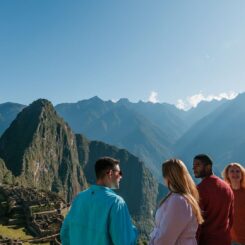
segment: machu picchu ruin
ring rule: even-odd
[[[29,241],[16,240],[2,236],[5,234],[0,234],[0,244],[22,244],[22,242],[36,243],[49,242],[52,244],[59,244],[59,233],[64,218],[62,214],[66,211],[69,205],[60,197],[57,194],[47,191],[38,190],[34,188],[25,188],[21,186],[0,185],[0,219],[2,225],[11,226],[24,227],[27,232],[33,236],[33,239],[29,239]]]
[[[14,239],[12,239],[5,237],[1,235],[0,236],[0,244],[3,245],[21,245],[23,244],[22,241]]]

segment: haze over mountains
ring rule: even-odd
[[[186,162],[190,162],[193,156],[194,155],[203,152],[211,155],[215,161],[215,166],[217,173],[223,170],[224,166],[230,162],[238,162],[244,165],[245,159],[245,94],[240,94],[236,99],[223,103],[213,111],[201,119],[190,128],[178,141],[175,146],[176,151]]]
[[[1,104],[0,105],[0,135],[8,128],[11,123],[15,118],[16,116],[25,106],[20,104],[8,102]]]

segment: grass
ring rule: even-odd
[[[0,224],[0,235],[2,235],[2,236],[14,239],[25,240],[33,238],[33,236],[26,234],[25,229],[26,228],[20,227],[22,228],[10,227],[12,226],[7,226]],[[49,245],[49,243],[41,243],[39,244],[45,245]],[[27,242],[23,244],[26,245],[28,245],[31,244]]]

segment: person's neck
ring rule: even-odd
[[[235,190],[239,190],[241,186],[240,182],[234,182],[234,180],[231,184],[232,189]]]
[[[204,179],[213,175],[213,172],[211,170],[209,173],[208,171],[204,177],[201,178]]]
[[[101,186],[110,188],[110,187],[107,182],[103,179],[99,179],[96,181],[96,185],[100,185]]]
[[[175,193],[177,193],[177,191],[173,188],[171,184],[169,184],[168,188],[170,192]]]

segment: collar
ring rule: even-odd
[[[96,191],[102,190],[112,192],[114,193],[114,191],[108,187],[107,186],[99,185],[93,184],[95,185],[91,185],[90,189]]]

